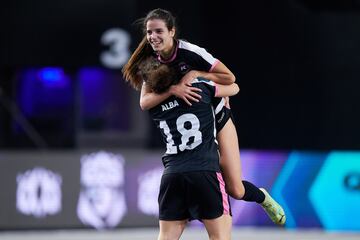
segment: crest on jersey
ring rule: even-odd
[[[179,69],[181,73],[182,74],[184,75],[190,70],[188,65],[184,62],[180,62],[178,65]]]

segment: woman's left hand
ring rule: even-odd
[[[199,92],[203,91],[199,88],[186,85],[182,82],[179,83],[171,86],[169,90],[171,94],[176,96],[176,97],[180,98],[186,102],[190,107],[192,105],[191,102],[191,101],[195,102],[199,102],[199,99],[201,99],[201,95],[197,92]]]

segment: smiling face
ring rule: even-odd
[[[146,34],[148,42],[149,42],[153,49],[155,51],[163,57],[166,58],[170,56],[171,55],[174,44],[175,28],[173,28],[169,30],[164,21],[160,19],[149,19],[146,24]]]

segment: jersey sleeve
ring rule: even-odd
[[[192,53],[193,57],[192,58],[197,68],[202,71],[211,72],[215,66],[219,63],[219,60],[214,57],[204,48],[202,48],[194,44],[188,42],[182,41],[180,41],[179,46],[180,48],[188,51]]]

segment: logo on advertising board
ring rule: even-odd
[[[138,200],[137,204],[140,211],[147,215],[153,215],[158,216],[159,214],[158,198],[159,190],[160,183],[163,170],[163,167],[159,167],[151,170],[144,173],[138,177],[138,182],[139,186],[138,193]]]
[[[54,215],[60,212],[62,205],[61,206],[62,194],[61,189],[62,179],[60,175],[49,170],[41,167],[35,167],[34,169],[28,170],[26,172],[17,174],[16,209],[21,213],[25,215],[29,215],[33,216],[37,218],[42,218],[48,215]]]
[[[124,184],[124,160],[122,156],[102,151],[100,152],[94,153],[82,156],[81,161],[81,189],[77,209],[77,213],[79,218],[83,224],[91,226],[97,229],[112,228],[116,227],[121,221],[127,211],[124,193],[122,188]]]

